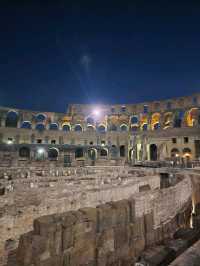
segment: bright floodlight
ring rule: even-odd
[[[44,153],[44,149],[43,148],[39,148],[38,150],[38,154],[43,154]]]
[[[95,116],[99,116],[100,114],[100,110],[99,109],[95,109],[93,112],[93,113]]]
[[[7,143],[9,145],[13,144],[13,141],[12,140],[8,140]]]

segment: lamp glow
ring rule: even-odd
[[[99,116],[100,114],[100,110],[99,109],[95,109],[93,112],[93,113],[95,116]]]
[[[39,148],[37,152],[39,152],[37,153],[41,155],[44,154],[44,149],[43,148]]]
[[[9,145],[13,144],[13,141],[12,140],[8,140],[7,143]]]

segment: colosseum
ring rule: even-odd
[[[66,113],[41,112],[2,107],[0,109],[0,266],[163,266],[167,265],[178,266],[200,265],[200,92],[190,96],[138,104],[95,105],[91,104],[69,104]]]

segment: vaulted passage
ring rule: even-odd
[[[150,160],[152,161],[156,161],[157,159],[157,146],[155,144],[151,144],[150,147]]]

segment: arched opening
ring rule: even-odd
[[[41,132],[45,130],[45,125],[43,123],[40,123],[36,124],[36,125],[35,129]]]
[[[176,128],[180,128],[182,125],[182,120],[184,115],[184,111],[180,110],[182,111],[179,111],[175,113],[174,122],[174,127]]]
[[[30,158],[30,149],[27,147],[21,147],[19,150],[19,157],[24,158]]]
[[[151,129],[154,130],[161,128],[160,127],[160,113],[154,113],[151,118]]]
[[[88,158],[94,161],[95,160],[97,159],[97,150],[95,149],[89,149],[88,152]]]
[[[120,129],[123,133],[124,132],[128,131],[128,126],[124,124],[120,126]]]
[[[29,121],[23,121],[21,125],[21,128],[26,129],[31,129],[32,127],[31,122]]]
[[[18,119],[18,115],[16,111],[9,111],[7,114],[5,124],[6,127],[17,127]]]
[[[86,124],[90,124],[93,125],[94,123],[94,119],[92,117],[88,117],[86,121],[88,123]]]
[[[36,117],[36,122],[39,123],[44,122],[46,119],[46,115],[41,113],[42,114],[37,114]]]
[[[49,130],[58,130],[59,128],[58,124],[56,123],[51,123],[49,127]]]
[[[164,116],[164,129],[171,127],[173,123],[173,113],[169,112],[167,113],[165,113]]]
[[[87,131],[93,132],[95,130],[94,126],[90,125],[87,126]]]
[[[79,125],[75,125],[74,130],[76,132],[82,132],[83,130],[81,126],[82,125],[77,124]]]
[[[75,151],[75,159],[83,158],[84,156],[83,148],[77,148]]]
[[[113,158],[117,158],[118,153],[118,149],[117,149],[116,145],[112,145],[111,150],[110,148],[111,157]]]
[[[180,155],[180,153],[178,149],[177,148],[173,148],[171,151],[171,158],[178,158]]]
[[[148,125],[147,124],[143,124],[142,127],[142,131],[147,131],[148,127]]]
[[[125,157],[125,145],[121,145],[120,148],[120,157]]]
[[[131,124],[138,124],[138,117],[136,116],[132,116],[131,119]]]
[[[107,157],[108,156],[108,152],[107,149],[101,149],[100,152],[100,156],[103,157]]]
[[[189,157],[190,159],[191,155],[191,149],[189,148],[184,148],[183,151],[183,157]]]
[[[187,126],[192,127],[198,124],[198,120],[199,112],[198,108],[193,108],[189,110],[186,115],[186,120]]]
[[[59,151],[57,148],[50,148],[48,151],[48,158],[51,160],[57,160],[58,159]]]
[[[150,147],[150,160],[152,161],[156,161],[157,159],[157,146],[155,144],[151,144]]]
[[[100,125],[98,128],[98,132],[103,133],[107,130],[106,129],[104,125]]]
[[[68,132],[72,129],[71,128],[69,124],[64,124],[62,127],[63,131]]]

